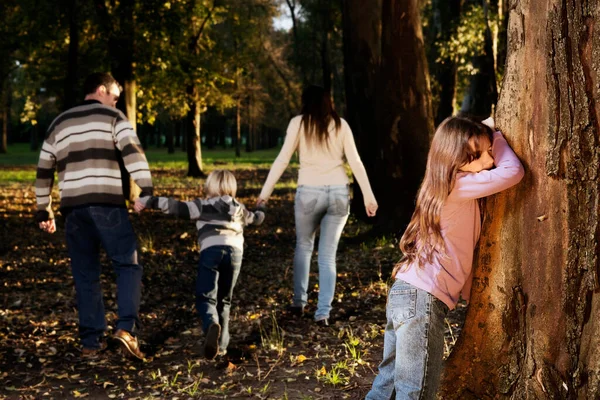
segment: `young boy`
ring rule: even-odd
[[[233,174],[226,170],[215,170],[209,174],[205,183],[206,198],[183,202],[172,198],[150,196],[137,199],[133,208],[138,212],[146,208],[159,209],[163,212],[196,221],[200,251],[200,256],[197,273],[196,288],[196,307],[206,335],[204,347],[204,356],[212,361],[218,354],[225,355],[229,340],[229,317],[232,295],[241,267],[243,251],[243,227],[250,224],[259,225],[263,222],[265,216],[263,211],[250,212],[234,198],[237,190],[237,184]]]

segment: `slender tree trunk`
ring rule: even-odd
[[[461,111],[472,115],[484,117],[491,115],[493,108],[496,104],[498,95],[496,78],[495,73],[495,67],[492,34],[488,23],[489,11],[487,5],[487,0],[482,0],[484,6],[486,26],[485,29],[485,40],[483,53],[474,57],[473,62],[474,66],[479,72],[471,77],[470,85],[463,99],[461,107]]]
[[[73,107],[77,102],[76,93],[75,88],[77,84],[78,59],[79,45],[79,33],[77,0],[70,0],[69,5],[69,39],[68,56],[67,73],[64,85],[64,108],[65,110]]]
[[[470,305],[461,337],[447,362],[440,396],[445,399],[600,399],[600,300],[598,276],[600,245],[599,180],[600,96],[600,33],[600,8],[598,3],[575,0],[547,1],[524,0],[513,4],[509,15],[507,67],[497,111],[497,124],[525,164],[526,176],[516,188],[492,197],[487,203],[489,218],[482,231]]]
[[[168,154],[173,154],[175,150],[174,149],[174,132],[177,128],[178,122],[177,120],[172,120],[171,118],[167,127],[166,134],[166,144],[168,152]]]
[[[303,85],[306,85],[308,82],[306,70],[302,61],[300,52],[298,32],[297,25],[296,9],[297,5],[296,0],[285,0],[290,10],[292,22],[293,44],[295,64],[300,70]]]
[[[323,86],[325,90],[331,93],[332,83],[332,74],[330,41],[331,21],[331,9],[330,0],[320,0],[322,17],[321,42],[321,60],[323,79]]]
[[[431,73],[437,85],[432,89],[434,98],[438,98],[439,102],[434,109],[436,126],[445,118],[452,115],[454,110],[454,104],[456,93],[457,69],[457,61],[455,55],[450,55],[442,58],[438,49],[442,46],[446,46],[456,33],[460,18],[461,9],[463,0],[432,0],[432,13],[429,42],[430,42],[429,64],[431,68]]]
[[[379,149],[376,135],[377,129],[376,104],[376,91],[381,55],[381,28],[382,6],[381,0],[373,0],[368,7],[363,7],[363,0],[344,0],[342,4],[344,64],[347,109],[345,117],[351,127],[358,150],[368,175],[372,180],[375,175],[375,161]],[[362,193],[355,179],[352,186],[353,191],[352,212],[361,218],[365,219],[366,215]]]
[[[196,101],[192,106],[187,115],[186,132],[187,130],[187,147],[188,169],[187,176],[195,177],[197,178],[206,176],[203,171],[201,151],[200,122],[201,124],[200,111],[200,106]]]
[[[4,91],[0,91],[1,107],[2,132],[2,137],[0,143],[0,153],[5,154],[8,150],[8,131],[10,110],[8,98],[9,98],[8,90]]]
[[[178,119],[174,121],[175,139],[174,147],[180,148],[181,147],[182,137],[182,120]]]
[[[241,100],[239,99],[237,100],[236,109],[236,130],[235,151],[236,157],[240,157],[241,155]]]
[[[376,109],[378,131],[381,136],[378,146],[380,150],[376,163],[377,174],[373,176],[375,192],[379,205],[377,224],[382,231],[400,232],[408,222],[414,210],[415,196],[424,174],[429,143],[429,138],[433,130],[433,124],[427,66],[421,28],[418,0],[382,0],[382,40],[381,65],[378,83]]]

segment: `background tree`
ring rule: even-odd
[[[525,0],[514,4],[510,11],[508,26],[508,55],[505,75],[497,111],[497,124],[526,165],[526,177],[516,188],[491,198],[487,205],[488,220],[484,225],[478,254],[471,302],[463,332],[447,364],[441,396],[446,399],[494,398],[587,399],[600,397],[600,330],[598,293],[599,193],[598,187],[600,122],[599,66],[600,36],[595,28],[600,18],[600,9],[596,3],[564,0],[543,2]]]

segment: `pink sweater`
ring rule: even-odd
[[[457,176],[455,184],[442,209],[440,225],[442,236],[446,245],[447,257],[437,257],[432,264],[427,264],[420,268],[415,264],[409,265],[407,269],[396,274],[396,279],[401,279],[431,294],[445,303],[450,309],[454,309],[460,294],[465,300],[469,301],[472,279],[472,264],[474,250],[480,235],[481,225],[479,205],[477,199],[494,194],[516,185],[524,175],[523,166],[500,132],[495,132],[492,149],[492,154],[496,168],[475,173],[460,172]]]
[[[376,202],[364,167],[356,148],[351,129],[345,120],[341,118],[341,128],[334,133],[335,126],[332,120],[329,129],[330,133],[328,147],[308,144],[305,138],[304,131],[301,123],[302,115],[292,118],[287,129],[286,137],[282,149],[272,166],[259,197],[263,199],[268,199],[272,193],[275,185],[285,170],[294,152],[299,151],[300,166],[298,180],[298,185],[320,186],[331,185],[344,185],[349,183],[345,168],[345,157],[362,191],[365,205]]]

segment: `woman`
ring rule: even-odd
[[[321,228],[318,251],[319,277],[319,292],[317,308],[314,318],[321,325],[328,325],[335,288],[336,270],[336,255],[338,243],[349,213],[349,183],[344,163],[345,156],[363,193],[367,216],[374,216],[378,206],[370,186],[366,172],[358,154],[351,130],[347,122],[339,117],[333,108],[329,94],[322,87],[310,86],[304,90],[302,97],[302,114],[293,118],[290,122],[282,149],[274,162],[258,199],[257,206],[262,206],[267,202],[276,183],[286,168],[294,151],[299,150],[300,167],[295,202],[296,245],[294,260],[294,296],[291,311],[301,315],[307,302],[307,292],[311,257],[317,228]]]

